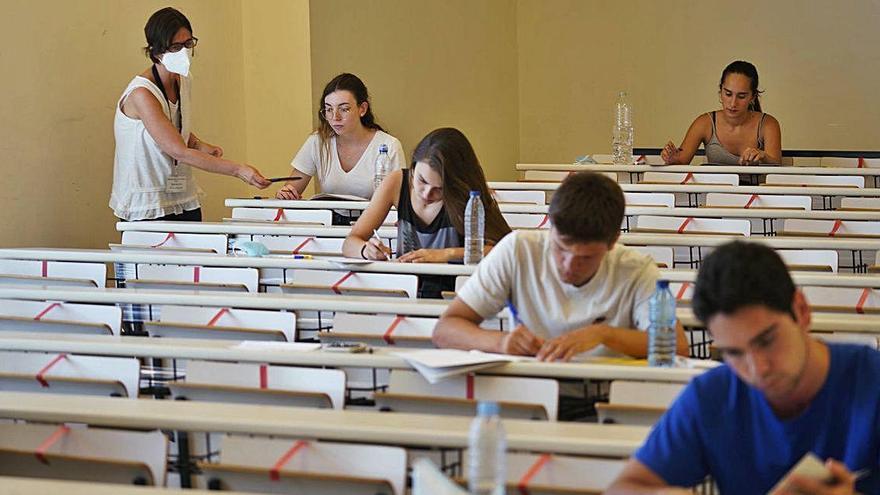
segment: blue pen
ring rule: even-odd
[[[313,259],[312,255],[304,254],[295,254],[294,256],[293,254],[293,259],[300,259],[309,260]]]
[[[506,301],[506,306],[509,312],[512,321],[510,325],[512,330],[518,326],[523,324],[522,320],[520,319],[519,314],[517,310],[510,299]]]

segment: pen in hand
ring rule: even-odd
[[[512,330],[523,324],[519,316],[518,312],[516,308],[513,304],[511,300],[506,300],[506,306],[510,314],[510,325]]]
[[[390,260],[390,256],[389,253],[385,253],[385,246],[384,242],[380,236],[379,236],[378,232],[375,228],[373,231],[373,237],[379,244],[379,249],[385,254],[386,258],[386,260]]]

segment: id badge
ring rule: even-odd
[[[186,176],[179,173],[177,166],[174,167],[174,172],[167,178],[165,192],[168,193],[182,193],[186,191],[187,181]]]

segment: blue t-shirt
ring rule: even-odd
[[[793,419],[778,419],[763,394],[740,380],[729,366],[721,366],[694,379],[654,428],[643,446],[636,452],[635,457],[671,485],[689,487],[698,484],[707,476],[712,476],[722,494],[765,494],[808,452],[814,452],[820,459],[833,458],[844,462],[851,472],[867,468],[872,471],[857,483],[856,488],[861,493],[880,493],[880,374],[880,353],[865,346],[830,344],[830,367],[826,381],[807,409]]]

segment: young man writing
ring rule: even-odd
[[[693,305],[696,316],[706,325],[726,364],[694,379],[652,431],[606,494],[691,494],[691,490],[670,487],[691,487],[710,475],[723,493],[762,494],[770,492],[805,454],[812,453],[822,459],[831,475],[830,481],[800,476],[789,477],[772,494],[835,494],[880,493],[880,353],[865,346],[822,343],[809,335],[811,311],[803,293],[796,289],[781,258],[769,248],[757,243],[734,242],[720,247],[703,261],[696,284]]]
[[[503,238],[482,262],[439,320],[433,335],[433,342],[439,347],[481,350],[491,352],[536,356],[543,361],[568,360],[578,354],[588,352],[598,355],[645,357],[647,353],[648,302],[654,290],[659,271],[651,258],[616,243],[625,211],[625,200],[620,187],[612,180],[599,174],[585,172],[569,176],[554,193],[549,209],[551,228],[547,231],[516,231]],[[509,302],[516,309],[519,320],[513,330],[504,332],[482,329],[478,325],[486,318],[496,315]],[[682,328],[678,325],[678,354],[687,355],[687,344]]]

